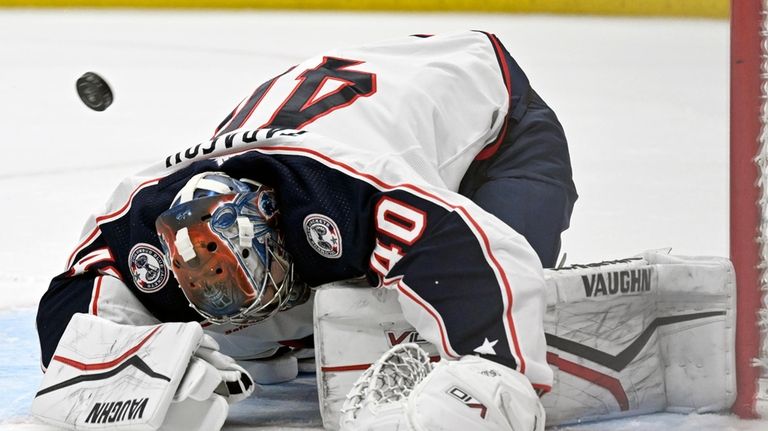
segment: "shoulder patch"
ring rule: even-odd
[[[165,262],[164,257],[159,249],[149,244],[143,243],[137,243],[131,250],[128,258],[129,266],[134,285],[143,292],[148,293],[153,293],[158,291],[166,285],[169,277],[169,269]]]
[[[324,257],[331,259],[336,259],[342,257],[342,239],[337,224],[330,218],[321,214],[310,214],[304,220],[303,224],[305,233],[310,246],[317,252]]]

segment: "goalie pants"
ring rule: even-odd
[[[560,250],[560,234],[568,228],[574,204],[578,196],[572,178],[572,171],[567,141],[562,127],[555,114],[536,92],[530,89],[527,95],[527,109],[517,122],[513,117],[508,120],[507,134],[500,146],[489,159],[473,161],[462,180],[459,192],[471,199],[481,207],[506,223],[526,238],[538,255],[544,267],[554,267]]]

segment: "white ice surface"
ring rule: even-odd
[[[492,15],[233,12],[55,11],[0,10],[0,150],[4,155],[0,172],[0,239],[0,322],[0,430],[34,430],[23,415],[39,380],[36,368],[37,349],[31,311],[53,275],[60,273],[88,214],[99,208],[121,178],[177,150],[205,140],[221,119],[259,83],[323,48],[356,44],[414,33],[430,33],[458,29],[482,29],[496,33],[527,72],[535,88],[558,113],[569,138],[575,178],[580,196],[563,248],[572,264],[628,256],[649,248],[672,247],[675,254],[728,256],[728,25],[726,21]],[[665,414],[564,428],[570,430],[767,430],[768,422],[748,422],[725,416]],[[284,390],[276,388],[258,414],[276,413],[281,405],[301,409],[299,421],[266,422],[267,428],[317,426],[317,415],[312,409],[311,376]],[[91,112],[76,98],[74,80],[88,69],[106,76],[115,91],[115,104],[103,113]],[[237,410],[229,429],[246,429],[253,405]],[[281,400],[305,397],[292,405]]]

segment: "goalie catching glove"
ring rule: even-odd
[[[118,428],[126,430],[201,431],[220,430],[229,411],[228,404],[243,400],[253,393],[255,387],[251,378],[233,359],[219,352],[217,343],[204,332],[198,323],[168,323],[152,326],[121,325],[92,315],[75,314],[64,332],[32,404],[32,414],[45,422],[68,429],[87,430],[110,430]]]
[[[526,377],[514,370],[491,361],[475,356],[465,356],[457,361],[442,361],[435,365],[431,365],[429,356],[417,344],[400,344],[389,350],[358,379],[348,395],[341,412],[341,431],[407,431],[457,430],[500,431],[543,431],[545,424],[545,412],[539,398]]]

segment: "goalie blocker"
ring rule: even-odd
[[[662,411],[683,412],[709,412],[729,409],[735,397],[734,347],[735,331],[735,279],[731,263],[725,258],[672,256],[663,251],[650,251],[633,258],[545,271],[548,289],[545,329],[548,346],[548,361],[555,374],[554,390],[540,398],[546,410],[547,426],[628,416]],[[433,361],[439,360],[434,347],[424,341],[402,317],[395,292],[338,283],[318,289],[315,302],[315,338],[320,406],[325,429],[338,429],[342,407],[358,377],[392,347],[404,343],[416,343],[430,354]],[[468,392],[467,396],[477,399],[483,395]]]

